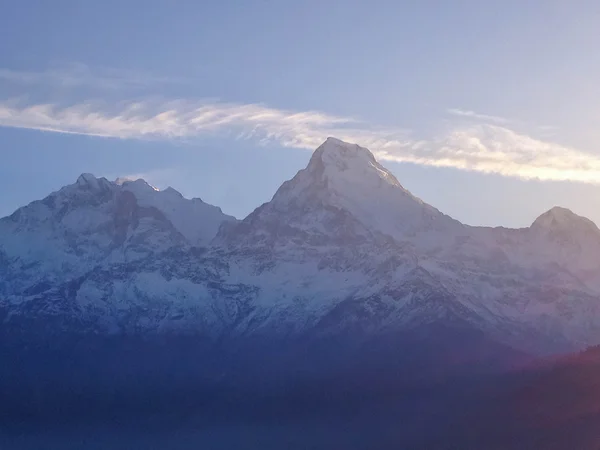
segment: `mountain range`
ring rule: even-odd
[[[362,341],[428,325],[451,323],[481,333],[485,338],[534,355],[581,349],[600,342],[600,231],[593,222],[558,206],[538,217],[529,228],[514,229],[465,226],[414,196],[364,148],[329,137],[314,153],[308,165],[280,187],[270,201],[239,221],[197,198],[189,200],[170,187],[162,192],[142,180],[113,182],[84,173],[73,183],[0,219],[0,317],[4,334],[55,334],[63,332],[106,334],[146,334],[179,333],[199,335],[213,341],[261,336],[317,338],[346,335]]]

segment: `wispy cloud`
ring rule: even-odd
[[[595,155],[547,141],[539,140],[495,123],[473,123],[456,127],[445,135],[424,140],[415,140],[406,130],[375,127],[356,119],[332,115],[316,111],[301,112],[277,109],[257,104],[242,104],[215,102],[197,102],[176,101],[161,103],[129,103],[116,110],[90,103],[83,103],[66,106],[47,104],[21,105],[8,102],[0,104],[0,126],[27,128],[63,133],[72,133],[126,139],[191,139],[207,135],[224,134],[240,139],[251,139],[261,143],[273,142],[284,147],[314,149],[329,135],[369,147],[379,159],[439,167],[446,167],[529,179],[578,181],[589,183],[600,183],[600,159]]]
[[[109,174],[104,177],[110,180],[115,180],[118,185],[129,181],[135,181],[141,179],[151,184],[152,187],[156,189],[163,189],[169,186],[169,183],[176,179],[178,179],[182,169],[174,168],[161,168],[141,172],[121,174]]]
[[[314,147],[331,134],[348,134],[348,128],[359,123],[354,119],[330,115],[315,111],[298,112],[276,109],[257,104],[241,104],[214,102],[193,103],[182,101],[174,101],[162,103],[132,103],[125,105],[116,112],[96,104],[84,103],[62,107],[51,104],[41,104],[18,106],[10,102],[0,103],[0,126],[27,128],[56,132],[82,134],[126,139],[155,138],[190,138],[203,134],[229,132],[242,139],[254,138],[265,142],[271,140],[277,141],[286,147]]]
[[[66,88],[83,87],[114,90],[125,88],[144,88],[159,84],[176,83],[182,83],[187,81],[180,77],[174,77],[156,76],[129,70],[122,69],[97,67],[93,69],[84,64],[74,63],[59,67],[51,68],[39,71],[28,71],[0,68],[0,79],[6,82],[29,85],[49,85]]]
[[[492,173],[526,179],[536,179],[554,181],[575,181],[596,184],[600,183],[600,158],[596,155],[548,141],[543,141],[498,125],[482,124],[453,130],[445,137],[429,142],[430,154],[415,154],[416,158],[411,162],[419,163],[419,158],[424,158],[428,161],[420,163],[442,167],[450,167],[487,173]]]
[[[446,110],[447,113],[452,115],[485,122],[489,122],[499,124],[507,124],[511,122],[509,119],[503,117],[478,113],[470,110],[459,109],[455,108],[450,108]]]

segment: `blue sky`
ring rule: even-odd
[[[142,176],[157,187],[173,186],[187,196],[197,196],[240,218],[271,197],[278,186],[306,164],[311,152],[328,134],[368,146],[408,189],[444,212],[470,224],[528,226],[538,214],[558,204],[600,222],[600,129],[597,125],[600,118],[600,5],[597,1],[377,1],[155,1],[22,1],[3,4],[0,16],[0,155],[1,216],[74,180],[82,171],[101,176]]]

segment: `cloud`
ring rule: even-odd
[[[83,103],[63,107],[51,104],[39,104],[19,106],[11,102],[0,103],[0,125],[4,126],[127,139],[154,138],[188,138],[210,133],[235,132],[237,137],[245,139],[254,138],[263,141],[275,140],[285,146],[311,148],[316,146],[330,134],[342,133],[345,128],[358,122],[352,119],[334,116],[314,111],[298,112],[275,109],[256,104],[242,104],[211,102],[192,103],[179,101],[161,103],[131,103],[123,106],[116,112],[97,104]]]
[[[428,142],[425,151],[412,153],[410,162],[441,167],[449,167],[486,173],[492,173],[525,179],[535,179],[553,181],[573,181],[597,184],[600,183],[600,158],[595,155],[554,143],[537,139],[501,126],[486,124],[481,124],[453,130],[445,137]],[[404,156],[401,160],[408,161]],[[390,155],[391,160],[395,155]]]
[[[600,159],[595,155],[547,141],[540,140],[498,124],[482,123],[456,127],[446,134],[423,140],[414,139],[406,130],[375,127],[356,119],[312,111],[301,112],[277,109],[257,104],[238,104],[234,103],[173,101],[161,103],[144,102],[124,104],[117,110],[93,103],[83,103],[66,106],[47,104],[21,105],[9,102],[0,103],[0,126],[35,129],[61,133],[71,133],[125,139],[180,139],[187,140],[210,135],[227,135],[239,139],[250,139],[262,144],[275,143],[283,147],[314,149],[330,136],[357,143],[371,149],[379,159],[384,160],[438,167],[444,167],[530,179],[600,183]]]
[[[169,184],[174,179],[180,178],[181,169],[177,168],[161,168],[159,169],[154,169],[142,172],[122,174],[109,174],[104,177],[110,180],[114,180],[118,184],[122,184],[131,181],[135,181],[141,179],[150,184],[150,186],[156,190],[163,189],[169,186]]]
[[[22,71],[5,68],[0,68],[0,79],[6,82],[29,85],[48,85],[66,88],[85,87],[113,90],[124,88],[144,88],[159,84],[178,83],[185,83],[185,79],[178,77],[164,77],[151,75],[123,69],[107,68],[91,68],[84,64],[75,63],[60,67],[47,69],[40,71]]]
[[[454,108],[450,108],[445,111],[449,114],[470,119],[499,124],[507,124],[511,122],[510,120],[502,117],[477,113],[473,111]]]

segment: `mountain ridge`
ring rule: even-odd
[[[113,182],[84,173],[76,182],[0,220],[0,261],[6,261],[4,282],[0,284],[0,310],[4,311],[3,326],[7,333],[25,332],[32,316],[41,323],[59,319],[62,328],[81,333],[198,333],[216,342],[265,336],[319,339],[329,336],[352,336],[352,340],[365,342],[435,324],[456,323],[519,351],[550,353],[582,348],[600,342],[600,232],[585,220],[563,209],[551,210],[525,229],[503,229],[465,226],[414,196],[363,147],[329,138],[316,150],[306,168],[281,185],[271,200],[240,221],[197,199],[187,200],[173,189],[158,191],[143,180]],[[564,224],[578,230],[564,239]]]

